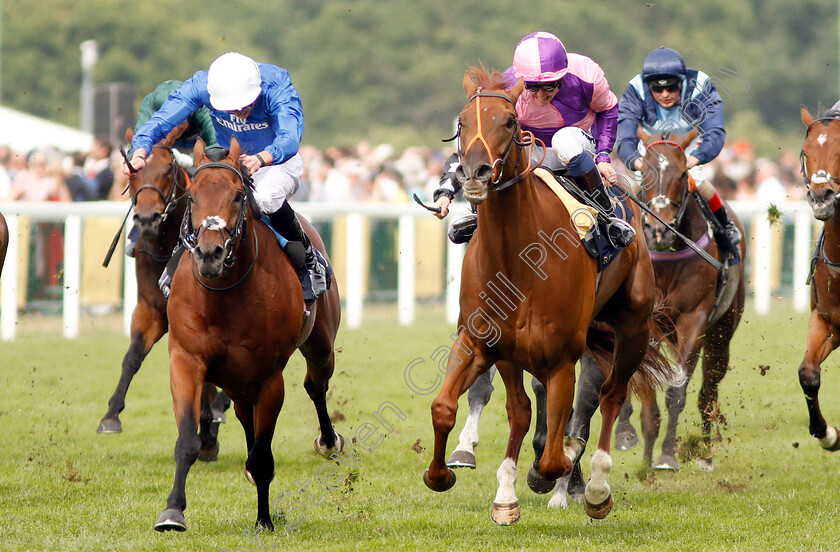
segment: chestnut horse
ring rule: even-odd
[[[435,438],[433,458],[423,480],[433,491],[446,491],[455,484],[455,473],[446,466],[445,453],[448,436],[456,422],[458,399],[494,363],[506,386],[510,435],[505,456],[497,473],[499,484],[491,516],[497,524],[507,525],[519,520],[520,510],[514,487],[521,444],[530,426],[531,406],[523,384],[524,370],[536,377],[546,388],[546,443],[538,465],[540,477],[552,481],[569,473],[580,449],[578,441],[563,438],[571,410],[575,379],[575,365],[587,344],[588,329],[594,318],[608,322],[615,332],[614,364],[600,395],[600,407],[604,422],[598,446],[592,460],[592,477],[585,490],[584,505],[589,516],[602,519],[612,508],[613,500],[607,477],[611,468],[610,445],[613,424],[627,393],[627,385],[647,353],[655,289],[653,270],[644,241],[635,240],[598,276],[596,259],[588,255],[581,245],[569,212],[559,198],[533,174],[514,105],[525,86],[521,79],[508,91],[502,74],[474,68],[464,74],[463,86],[469,99],[459,118],[459,151],[461,162],[456,175],[463,185],[464,197],[478,208],[479,226],[467,249],[462,272],[458,337],[449,356],[446,379],[431,408]],[[643,374],[653,379],[670,375],[654,371],[668,367],[644,364]],[[496,301],[486,290],[491,290],[502,302]],[[560,243],[559,236],[571,238]]]
[[[158,280],[176,245],[185,207],[184,195],[189,179],[187,171],[176,163],[172,150],[173,143],[186,129],[186,123],[172,130],[165,139],[155,146],[147,159],[145,169],[129,181],[129,193],[134,211],[133,225],[140,232],[136,250],[135,273],[137,284],[137,303],[132,315],[129,347],[123,359],[120,379],[108,403],[108,410],[97,428],[97,433],[119,433],[123,430],[119,415],[125,407],[126,394],[134,376],[151,349],[168,330],[165,299],[158,286]],[[210,404],[215,399],[226,400],[225,396],[218,396],[215,387],[208,384],[205,389],[205,401],[202,413],[201,433],[202,443],[200,460],[213,460],[217,458],[219,446],[216,437],[218,430]],[[134,132],[129,128],[126,132],[126,139],[130,144]]]
[[[679,470],[676,454],[676,431],[679,417],[686,403],[686,387],[703,351],[703,379],[697,402],[702,422],[702,434],[707,448],[697,462],[702,471],[712,471],[713,463],[710,442],[713,425],[717,422],[725,423],[719,407],[718,388],[728,369],[730,342],[743,314],[745,295],[744,263],[724,266],[725,276],[686,245],[662,222],[643,215],[643,227],[659,288],[672,325],[668,337],[676,347],[676,363],[684,369],[687,379],[680,385],[669,388],[665,395],[668,423],[662,446],[662,454],[652,466],[657,469]],[[696,129],[684,136],[650,135],[640,128],[639,137],[646,146],[639,198],[666,223],[705,249],[719,261],[723,258],[699,202],[703,200],[693,190],[687,170],[685,149],[697,135]],[[644,463],[651,466],[653,447],[660,428],[660,413],[654,390],[640,385],[642,430],[644,437]],[[616,443],[631,439],[627,435],[634,432],[629,422],[630,404],[629,400],[620,414],[616,434]],[[744,236],[744,229],[739,219],[724,201],[724,206]],[[746,258],[744,239],[739,246],[742,259]]]
[[[251,214],[248,191],[239,172],[240,145],[233,137],[229,154],[223,160],[211,161],[205,153],[204,143],[199,139],[194,150],[196,173],[187,190],[188,203],[182,227],[182,238],[190,254],[182,256],[173,276],[167,311],[170,323],[170,379],[178,436],[175,449],[175,480],[165,508],[154,526],[158,530],[185,530],[186,476],[199,453],[200,443],[197,430],[203,384],[208,381],[223,389],[230,398],[245,433],[247,445],[246,476],[257,488],[257,527],[273,530],[269,506],[269,486],[275,472],[271,443],[285,393],[283,370],[292,354],[299,348],[308,364],[304,387],[315,406],[321,433],[314,443],[317,451],[326,457],[342,450],[344,439],[333,430],[325,399],[335,360],[334,342],[340,319],[339,295],[335,284],[311,306],[311,314],[306,318],[301,284],[295,271],[270,228]],[[315,247],[324,252],[324,243],[308,221],[300,220]]]
[[[803,178],[808,189],[807,198],[816,219],[824,222],[823,232],[818,240],[812,268],[811,289],[811,309],[805,354],[798,371],[800,384],[805,395],[809,416],[809,432],[825,450],[840,451],[840,440],[837,427],[827,425],[820,408],[818,396],[821,383],[821,364],[840,343],[840,215],[837,211],[838,192],[840,185],[840,112],[829,111],[815,119],[806,108],[802,107],[801,118],[807,129],[804,145],[801,154]]]

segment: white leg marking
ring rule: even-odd
[[[571,473],[558,479],[558,483],[555,492],[547,504],[551,508],[566,508],[568,504],[567,499],[568,488],[571,477]],[[568,437],[564,437],[564,450],[566,455],[573,464],[581,450],[582,446],[579,440]]]
[[[474,448],[479,443],[478,428],[478,424],[482,411],[482,407],[477,407],[470,410],[464,427],[459,436],[459,443],[455,450],[458,451],[466,451],[472,453]]]
[[[601,449],[597,449],[591,460],[591,478],[585,489],[585,498],[590,504],[597,505],[602,503],[609,498],[611,491],[606,479],[612,467],[612,461],[610,455]]]
[[[497,471],[497,479],[499,486],[494,501],[495,504],[512,504],[518,502],[515,490],[515,484],[517,477],[517,473],[516,464],[512,458],[505,458],[500,465]]]
[[[838,439],[838,435],[836,429],[832,426],[828,426],[825,436],[819,440],[821,447],[828,449],[833,448],[836,444]]]

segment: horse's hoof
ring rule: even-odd
[[[604,502],[599,505],[592,505],[584,496],[583,503],[584,509],[588,516],[593,519],[603,519],[611,512],[614,502],[612,494],[610,494],[608,498]]]
[[[824,437],[819,440],[820,446],[826,450],[832,452],[840,450],[840,430],[833,426],[829,426]]]
[[[213,447],[209,449],[202,449],[199,451],[198,460],[206,462],[217,461],[218,457],[220,446],[218,441],[216,441]]]
[[[331,448],[327,448],[323,440],[323,436],[319,435],[314,442],[314,449],[318,454],[327,459],[331,459],[332,455],[339,454],[343,451],[345,440],[340,434],[336,433],[336,442],[335,446]]]
[[[461,450],[454,450],[447,461],[447,467],[453,468],[466,467],[472,469],[476,469],[476,458],[472,452]]]
[[[615,436],[615,448],[622,451],[629,450],[636,446],[639,442],[638,436],[634,428],[629,425],[625,427],[618,427]]]
[[[185,518],[182,511],[175,509],[167,509],[163,511],[154,525],[154,529],[160,532],[168,531],[172,530],[182,532],[186,530]]]
[[[663,454],[653,465],[653,469],[658,470],[668,470],[676,472],[680,470],[679,464],[674,455],[667,454]]]
[[[226,415],[224,411],[215,408],[211,408],[212,419],[210,423],[226,423]]]
[[[455,472],[451,469],[447,469],[447,478],[441,483],[436,483],[431,481],[428,475],[428,471],[427,469],[423,476],[423,480],[428,488],[436,492],[445,492],[452,488],[456,482],[456,477]]]
[[[494,503],[491,514],[491,518],[496,525],[507,526],[515,523],[521,518],[521,511],[518,502],[508,504],[498,504]]]
[[[542,477],[536,464],[532,463],[527,476],[527,482],[530,489],[537,494],[545,494],[551,492],[554,488],[556,481],[548,480]]]
[[[711,472],[714,470],[713,459],[708,459],[698,458],[696,462],[697,467],[699,471],[706,472]]]
[[[101,434],[106,434],[121,433],[122,431],[121,423],[118,417],[113,418],[103,418],[100,423],[96,431]]]
[[[273,532],[274,530],[274,526],[270,519],[262,521],[258,519],[255,524],[255,530],[260,531],[265,530]]]
[[[249,472],[246,467],[245,472],[246,479],[252,484],[252,485],[257,486],[257,485],[254,478],[250,472]]]

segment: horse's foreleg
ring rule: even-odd
[[[448,358],[447,373],[440,392],[431,405],[432,422],[435,435],[433,458],[423,477],[425,483],[430,489],[440,492],[450,489],[455,483],[455,473],[447,467],[444,460],[448,436],[455,424],[459,397],[474,383],[477,378],[492,365],[494,360],[484,356],[467,332],[463,331],[459,335]]]
[[[143,361],[155,343],[163,336],[167,329],[162,313],[142,300],[133,311],[130,334],[131,338],[130,344],[122,362],[121,375],[115,390],[108,402],[108,410],[101,420],[97,429],[97,433],[120,433],[122,429],[119,415],[125,407],[125,400],[127,392],[133,378],[138,371]]]
[[[198,460],[207,462],[217,460],[219,451],[218,434],[219,424],[214,422],[214,417],[211,405],[217,394],[215,385],[205,382],[202,389],[201,400],[201,409],[199,425],[199,435],[201,442],[201,447]]]
[[[162,512],[154,526],[157,531],[175,530],[180,531],[187,530],[183,513],[186,507],[185,483],[190,468],[198,456],[201,443],[197,433],[199,416],[201,405],[201,386],[203,382],[204,367],[183,352],[175,350],[171,352],[170,382],[176,421],[178,429],[174,458],[176,466],[173,487],[168,499],[166,509]]]
[[[492,381],[496,371],[495,366],[491,366],[487,371],[480,375],[469,389],[468,393],[469,413],[464,426],[459,436],[459,443],[447,461],[447,465],[453,468],[464,467],[473,469],[477,466],[473,448],[479,443],[478,426],[481,414],[484,408],[488,403],[494,389]]]
[[[662,455],[651,465],[655,469],[679,471],[679,464],[676,455],[678,420],[687,402],[686,395],[688,383],[696,367],[703,342],[701,336],[705,331],[705,327],[709,312],[697,310],[693,312],[682,314],[676,325],[676,335],[681,336],[677,353],[679,364],[685,372],[685,380],[682,385],[669,387],[665,394],[665,405],[668,415],[668,422],[662,444]]]
[[[820,386],[821,364],[840,342],[840,336],[836,330],[828,324],[821,314],[815,308],[810,315],[806,352],[798,370],[800,384],[804,392],[809,415],[809,433],[819,440],[820,446],[827,450],[834,451],[840,450],[840,436],[836,427],[828,426],[821,412],[818,397]]]
[[[570,473],[572,469],[572,461],[566,453],[564,434],[571,414],[575,383],[575,375],[574,360],[564,359],[551,369],[549,374],[544,383],[546,391],[546,437],[545,448],[539,462],[539,473],[542,478],[552,482],[561,477]]]
[[[285,395],[284,382],[282,371],[278,370],[273,377],[263,383],[253,410],[254,430],[254,442],[249,451],[245,466],[247,478],[257,487],[258,503],[257,517],[255,526],[273,531],[274,527],[271,519],[269,503],[269,490],[270,484],[274,477],[274,462],[271,446],[277,419],[283,404]]]
[[[519,520],[521,513],[515,489],[515,484],[517,477],[517,465],[522,443],[530,425],[531,413],[530,400],[525,392],[523,381],[523,372],[510,362],[498,362],[497,366],[505,385],[507,397],[506,407],[510,428],[510,434],[504,459],[497,471],[497,478],[499,485],[494,501],[491,517],[497,525],[510,525]]]

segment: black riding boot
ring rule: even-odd
[[[722,206],[721,208],[714,212],[716,218],[723,228],[723,232],[715,231],[715,237],[718,244],[725,256],[731,260],[731,264],[737,264],[741,261],[740,252],[738,246],[742,238],[741,232],[727,213],[726,208]]]
[[[275,230],[288,240],[285,250],[300,278],[306,304],[311,305],[329,286],[328,279],[325,269],[318,260],[318,256],[289,203],[285,202],[280,209],[267,215],[268,218]]]
[[[636,235],[635,229],[629,223],[618,217],[614,217],[614,208],[609,198],[607,191],[597,167],[594,166],[583,174],[572,176],[573,180],[586,195],[597,204],[599,212],[599,217],[605,220],[608,235],[614,246],[621,248],[626,247]],[[580,155],[588,155],[584,153]]]

